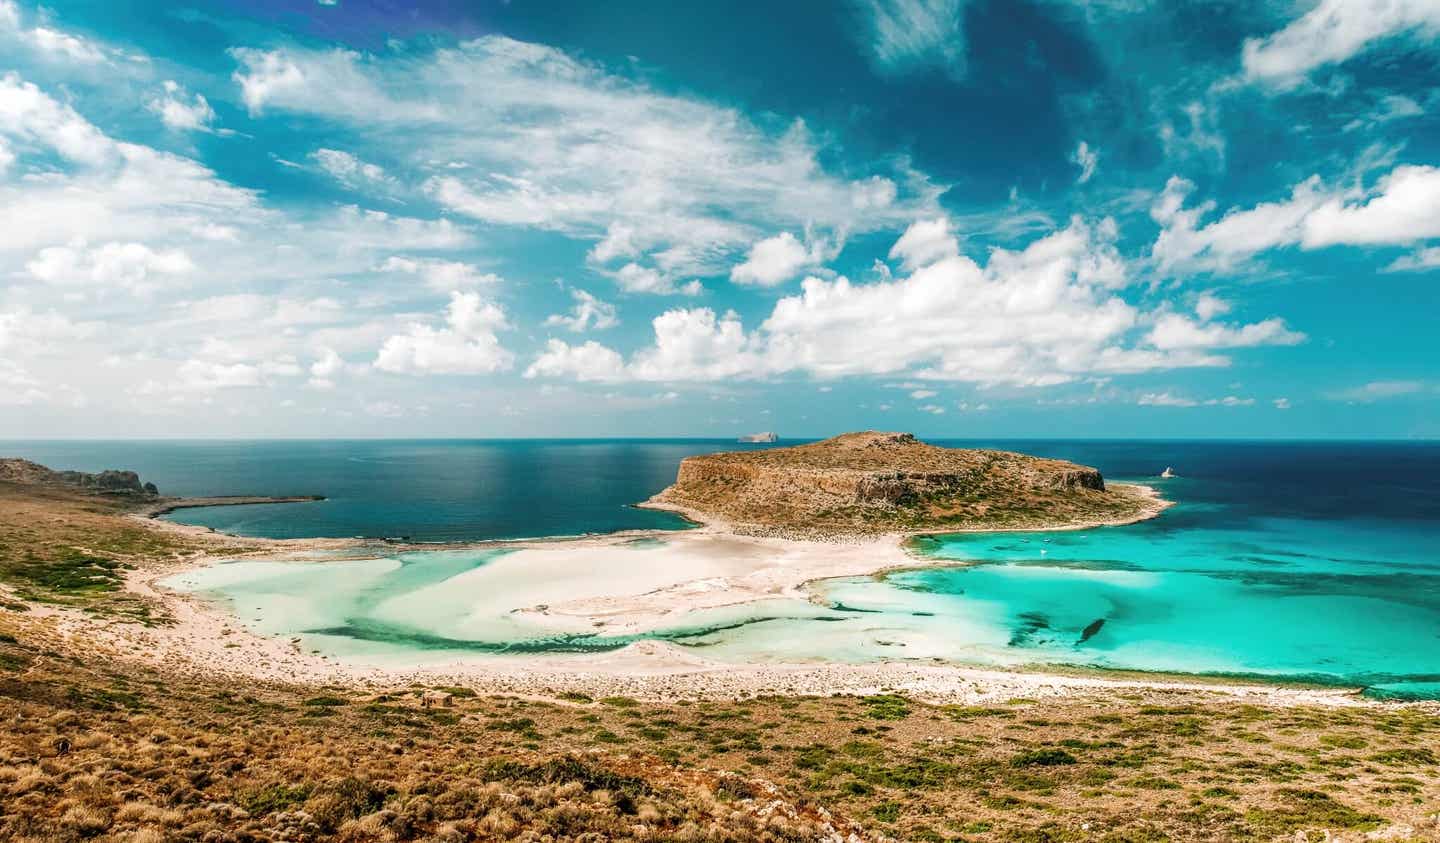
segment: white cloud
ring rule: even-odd
[[[411,325],[405,334],[395,335],[386,340],[375,358],[375,367],[388,372],[414,374],[484,374],[506,369],[512,365],[513,355],[501,346],[495,331],[507,327],[504,312],[499,306],[483,300],[475,292],[453,292],[447,309],[445,325],[439,328],[417,323]]]
[[[1328,395],[1333,399],[1356,403],[1367,403],[1417,394],[1426,391],[1428,386],[1425,382],[1417,380],[1383,380],[1369,382],[1359,386],[1333,392]]]
[[[194,270],[196,266],[185,252],[177,249],[157,251],[141,243],[112,242],[91,248],[82,243],[43,249],[25,266],[28,273],[37,280],[56,285],[97,285],[122,288],[137,292],[148,292],[161,284],[166,277],[182,276]]]
[[[1199,400],[1168,392],[1147,393],[1140,396],[1137,403],[1142,406],[1173,407],[1223,406],[1228,407],[1253,406],[1255,402],[1254,398],[1241,397],[1233,395],[1229,395],[1219,398],[1214,398]]]
[[[1162,350],[1216,349],[1276,345],[1296,345],[1307,339],[1304,334],[1290,330],[1282,319],[1270,318],[1257,323],[1235,326],[1199,321],[1180,314],[1170,313],[1159,317],[1147,337],[1150,344]]]
[[[1398,244],[1440,236],[1440,168],[1425,166],[1399,166],[1379,181],[1375,189],[1363,203],[1348,203],[1339,198],[1333,198],[1314,210],[1305,220],[1302,243],[1305,248],[1317,248],[1336,244],[1357,245]]]
[[[697,296],[703,292],[703,287],[697,279],[677,285],[674,278],[652,267],[648,267],[632,262],[609,274],[613,277],[626,292],[666,295],[676,295]]]
[[[904,269],[913,270],[945,258],[957,256],[959,252],[958,242],[952,233],[949,220],[943,217],[911,223],[887,254],[891,260],[899,259]]]
[[[614,305],[603,301],[586,291],[579,289],[570,290],[574,305],[567,314],[552,314],[543,322],[547,326],[563,327],[573,332],[582,332],[589,329],[602,330],[618,325],[617,313]]]
[[[29,39],[33,45],[44,51],[62,56],[76,62],[89,64],[106,62],[106,55],[100,48],[85,38],[47,27],[36,27],[29,31]]]
[[[1186,180],[1173,176],[1151,210],[1151,216],[1164,227],[1152,248],[1152,254],[1162,269],[1198,269],[1227,270],[1257,253],[1281,245],[1292,245],[1300,241],[1306,217],[1328,199],[1317,176],[1295,185],[1288,201],[1260,204],[1247,210],[1232,209],[1215,221],[1201,226],[1200,220],[1214,209],[1214,202],[1207,202],[1188,210],[1183,204],[1195,186]]]
[[[606,379],[662,381],[752,379],[799,372],[822,378],[858,375],[913,375],[929,380],[958,380],[984,384],[1051,385],[1092,373],[1135,372],[1190,366],[1223,366],[1229,362],[1217,349],[1300,341],[1278,318],[1251,325],[1229,325],[1141,312],[1113,292],[1129,283],[1112,241],[1118,234],[1108,221],[1092,226],[1076,220],[1067,228],[1037,240],[1021,251],[995,250],[985,268],[956,253],[916,269],[909,277],[856,285],[843,276],[833,281],[806,278],[799,294],[781,299],[760,328],[747,334],[735,313],[718,316],[711,308],[673,309],[654,320],[655,343],[624,359],[617,351],[591,343],[583,357],[563,341],[552,340],[530,375],[560,376],[584,364],[586,372],[604,371]],[[1154,320],[1153,328],[1137,336],[1137,330]]]
[[[342,50],[234,49],[242,97],[251,110],[284,110],[327,117],[390,141],[388,156],[430,176],[422,182],[429,196],[446,208],[485,222],[539,228],[597,242],[590,258],[601,265],[618,260],[678,277],[715,273],[734,264],[736,253],[777,230],[810,230],[831,241],[840,233],[877,231],[934,210],[940,189],[900,160],[851,174],[821,162],[823,148],[798,121],[779,134],[732,109],[656,91],[643,83],[549,47],[490,36],[428,53],[361,54]],[[423,131],[423,149],[407,140]]]
[[[625,362],[619,353],[594,341],[572,346],[560,340],[552,339],[547,341],[545,349],[527,369],[524,374],[526,378],[545,377],[570,377],[583,382],[607,382],[625,380]]]
[[[914,390],[909,393],[910,398],[917,400],[921,400],[933,397],[938,394],[936,391],[927,389],[917,389],[919,390]]]
[[[1350,132],[1364,128],[1374,128],[1395,121],[1424,115],[1424,108],[1411,97],[1395,94],[1381,96],[1371,111],[1362,117],[1358,117],[1343,126],[1341,131]]]
[[[929,413],[935,415],[941,415],[946,413],[946,408],[933,404],[925,404],[917,407],[918,411]]]
[[[27,309],[0,311],[0,352],[7,358],[27,357],[59,350],[62,343],[86,338],[95,333],[96,326],[86,323],[78,323],[58,312],[36,313]]]
[[[1203,321],[1208,321],[1216,316],[1225,314],[1231,310],[1231,304],[1209,293],[1203,293],[1197,299],[1195,307],[1196,315]]]
[[[1387,267],[1385,271],[1422,271],[1440,267],[1440,246],[1417,250],[1414,254],[1399,257]]]
[[[1082,169],[1077,179],[1077,183],[1083,184],[1089,181],[1095,173],[1098,165],[1099,151],[1090,147],[1086,141],[1081,140],[1070,160]]]
[[[1281,410],[1287,410],[1292,408],[1292,403],[1290,399],[1286,397],[1280,397],[1272,400],[1272,403],[1275,408]]]
[[[319,356],[309,367],[310,378],[306,384],[316,389],[332,389],[335,384],[334,378],[344,369],[344,360],[335,350],[326,347],[320,349]]]
[[[192,96],[183,87],[173,80],[166,80],[163,84],[161,92],[147,101],[146,107],[160,117],[165,126],[173,130],[182,131],[208,131],[216,116],[215,112],[203,95],[197,93]]]
[[[731,280],[737,283],[769,287],[778,285],[795,278],[803,270],[822,261],[825,253],[820,244],[809,247],[789,232],[783,232],[778,235],[758,241],[752,246],[745,261],[735,266],[730,273]]]
[[[422,278],[428,287],[437,291],[447,291],[499,284],[503,280],[495,273],[485,273],[469,263],[431,258],[419,258],[403,256],[391,256],[378,266],[379,271],[411,274]]]
[[[1250,209],[1232,209],[1210,224],[1200,223],[1216,207],[1212,201],[1188,208],[1184,205],[1195,185],[1173,176],[1151,208],[1151,216],[1163,227],[1151,251],[1161,270],[1231,270],[1248,257],[1273,248],[1297,245],[1306,250],[1338,245],[1399,245],[1440,236],[1440,167],[1407,165],[1395,167],[1369,190],[1326,188],[1316,175],[1297,184],[1286,201],[1259,204]]]
[[[1293,88],[1315,69],[1347,60],[1385,39],[1411,34],[1431,39],[1440,33],[1440,5],[1432,0],[1322,0],[1317,5],[1279,31],[1264,38],[1247,39],[1243,47],[1243,64],[1247,78],[1283,89]]]
[[[6,141],[0,137],[0,178],[4,178],[15,161],[16,157]]]
[[[394,180],[378,165],[365,161],[351,153],[345,151],[326,148],[320,148],[311,153],[309,157],[323,170],[338,181],[352,187],[387,185]]]
[[[961,0],[855,0],[855,4],[866,23],[865,41],[876,68],[887,73],[897,73],[924,66],[939,66],[958,78],[965,73],[966,57],[963,24],[965,3]]]
[[[0,131],[23,140],[38,142],[53,149],[67,159],[86,164],[98,164],[109,160],[116,152],[116,144],[74,111],[70,106],[61,104],[41,91],[37,86],[22,79],[14,72],[0,76]]]

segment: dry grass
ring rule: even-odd
[[[1382,831],[1391,839],[1440,840],[1435,818],[1440,790],[1440,717],[1414,708],[1319,709],[1253,707],[1185,691],[970,707],[925,705],[896,696],[651,703],[620,698],[592,701],[455,695],[449,705],[425,707],[419,685],[376,695],[336,687],[322,690],[284,687],[226,688],[115,665],[78,663],[20,640],[0,644],[8,669],[0,673],[0,839],[66,841],[108,836],[116,839],[469,840],[516,839],[814,840],[852,831],[865,840],[1290,840],[1299,832],[1351,840]]]
[[[801,446],[693,456],[682,461],[676,483],[651,499],[653,504],[680,508],[706,520],[721,520],[747,532],[772,530],[803,537],[815,533],[846,534],[947,529],[1039,528],[1123,521],[1153,513],[1156,503],[1125,486],[1106,490],[1098,470],[1072,463],[1004,451],[944,448],[925,444],[906,434],[866,432],[848,434]]]
[[[789,840],[856,839],[1031,841],[1273,840],[1334,839],[1440,840],[1440,716],[1417,708],[1312,709],[1251,707],[1194,692],[1160,692],[977,707],[927,706],[895,695],[656,703],[568,694],[542,700],[479,696],[451,687],[451,705],[424,707],[425,687],[404,687],[378,693],[340,687],[233,686],[167,675],[86,655],[83,640],[61,641],[23,609],[42,602],[74,604],[114,622],[144,620],[126,606],[133,598],[111,585],[58,586],[73,550],[139,566],[163,564],[195,549],[171,534],[151,534],[104,500],[16,492],[0,484],[0,579],[13,588],[0,609],[0,840],[64,843],[87,840],[152,841]]]

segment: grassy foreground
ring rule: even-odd
[[[59,636],[55,622],[164,623],[163,614],[126,593],[113,571],[164,563],[197,549],[190,538],[161,535],[121,516],[124,501],[2,488],[0,518],[0,839],[9,841],[492,840],[805,840],[844,839],[1070,841],[1440,839],[1440,716],[1404,706],[1337,709],[1250,706],[1195,692],[1152,691],[971,707],[926,705],[895,695],[658,702],[565,695],[537,698],[479,696],[464,688],[399,687],[378,691],[206,681],[87,657],[82,636]],[[78,564],[74,554],[107,561]]]

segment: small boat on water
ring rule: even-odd
[[[1176,476],[1174,472],[1172,467],[1167,466],[1164,470],[1159,476],[1165,479],[1172,478]]]

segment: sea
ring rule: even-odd
[[[815,585],[817,601],[774,601],[696,615],[689,625],[648,634],[725,661],[868,661],[880,659],[1194,674],[1361,687],[1376,697],[1440,698],[1440,442],[930,440],[947,446],[998,448],[1095,465],[1111,480],[1149,482],[1177,504],[1155,519],[1127,526],[1058,532],[954,534],[915,540],[916,568],[878,576],[829,580]],[[437,543],[437,551],[315,565],[241,562],[180,584],[227,601],[260,631],[305,637],[310,646],[342,656],[371,656],[420,662],[468,653],[583,652],[621,647],[635,639],[595,635],[537,636],[468,625],[465,592],[445,587],[505,551],[445,548],[444,543],[689,527],[674,515],[633,507],[672,481],[680,459],[693,454],[769,446],[700,439],[563,440],[0,442],[0,455],[26,457],[58,469],[132,468],[173,496],[324,494],[324,502],[180,510],[170,518],[244,536],[388,538]],[[634,547],[638,555],[665,542],[661,534]],[[247,619],[241,605],[272,610]]]

